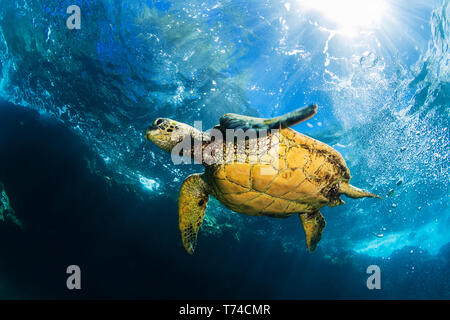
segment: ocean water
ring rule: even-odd
[[[80,30],[67,28],[68,8],[73,1],[1,0],[0,7],[0,177],[2,197],[0,216],[0,299],[97,298],[121,298],[330,299],[450,299],[449,119],[450,115],[450,2],[446,0],[403,0],[363,1],[343,0],[339,7],[327,0],[307,0],[77,1],[81,14]],[[263,117],[277,116],[312,102],[319,105],[317,116],[293,128],[330,145],[344,156],[352,175],[352,184],[381,195],[383,199],[345,199],[345,206],[320,210],[328,222],[316,252],[307,253],[303,231],[297,217],[280,220],[262,217],[251,217],[232,212],[213,199],[209,204],[193,257],[184,252],[178,229],[177,194],[182,181],[190,174],[204,170],[200,165],[173,165],[168,155],[143,139],[146,127],[157,117],[169,117],[192,125],[200,120],[205,130],[215,125],[222,114],[230,112]],[[66,267],[75,264],[82,269],[82,289],[71,291],[66,288]],[[379,265],[381,272],[381,290],[369,290],[366,285],[369,265]]]

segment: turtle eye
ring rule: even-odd
[[[155,125],[159,125],[164,121],[160,118],[159,118],[155,120]]]

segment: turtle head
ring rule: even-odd
[[[194,137],[198,135],[202,136],[200,131],[186,124],[179,122],[166,118],[158,118],[146,129],[146,139],[152,142],[159,147],[167,152],[171,152],[174,147],[178,144],[182,142],[186,137]]]

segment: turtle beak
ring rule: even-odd
[[[146,135],[146,139],[150,141],[151,141],[151,137],[153,136],[160,131],[160,130],[165,128],[165,123],[167,123],[167,119],[163,118],[158,118],[154,121],[153,121],[151,125],[147,128]]]
[[[152,132],[153,132],[158,129],[160,129],[154,124],[152,124],[147,128],[145,138],[150,141],[151,141],[150,137],[152,136]]]

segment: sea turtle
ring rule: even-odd
[[[182,185],[178,197],[179,225],[183,244],[188,253],[193,254],[197,240],[197,234],[202,224],[210,194],[228,208],[236,212],[250,215],[283,218],[298,214],[305,232],[307,248],[311,252],[315,250],[326,223],[319,210],[325,206],[333,207],[344,203],[340,198],[341,193],[352,198],[375,197],[379,196],[350,185],[350,174],[342,155],[326,144],[288,128],[311,117],[316,113],[317,105],[310,105],[276,118],[264,119],[228,113],[222,116],[218,125],[211,130],[203,132],[183,123],[165,118],[158,118],[147,128],[146,139],[152,142],[162,149],[178,156],[196,157],[196,151],[200,150],[200,160],[205,167],[205,173],[189,175]],[[238,141],[238,132],[245,133],[243,143]],[[226,135],[227,139],[217,139],[218,134],[214,130]],[[246,134],[253,130],[257,135]],[[255,148],[260,148],[259,153],[255,153]],[[227,137],[231,131],[232,139]]]

